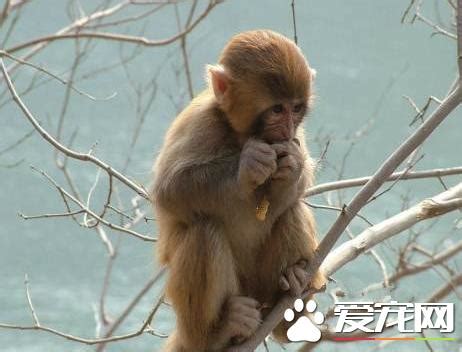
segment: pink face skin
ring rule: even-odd
[[[264,126],[260,136],[264,140],[269,143],[275,143],[289,141],[294,138],[296,129],[303,119],[303,117],[306,112],[306,103],[298,100],[299,101],[283,102],[274,105],[265,112],[263,116],[263,120]]]

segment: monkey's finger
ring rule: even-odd
[[[243,306],[242,312],[241,310],[242,315],[255,320],[260,321],[262,320],[262,318],[260,310]]]
[[[261,322],[261,321],[256,319],[250,318],[246,316],[238,314],[232,314],[231,316],[230,314],[230,319],[237,325],[238,325],[240,329],[239,333],[242,334],[250,334],[257,329]]]
[[[278,168],[286,168],[295,169],[297,165],[295,158],[291,155],[289,155],[282,158],[278,159],[277,164],[278,164]]]
[[[260,326],[261,322],[261,320],[254,319],[242,316],[241,319],[242,324],[250,330],[250,335]]]
[[[258,172],[266,166],[263,161],[256,158],[255,159],[246,161],[245,164],[245,169],[249,170],[251,172]]]
[[[249,164],[247,165],[251,165],[254,163],[261,163],[267,166],[268,166],[276,162],[276,155],[274,151],[271,152],[273,153],[266,153],[256,150],[252,150],[252,151],[247,153],[243,158],[242,162]]]
[[[261,165],[261,172],[264,174],[265,178],[269,177],[270,175],[276,171],[278,167],[277,164],[276,160],[272,159],[274,160],[270,160],[260,161],[259,162]]]
[[[265,165],[260,162],[255,162],[251,169],[252,169],[252,173],[251,174],[254,181],[257,185],[257,186],[263,184],[268,178],[276,169],[277,167],[276,163],[268,165]]]
[[[271,154],[271,155],[275,154],[275,152],[273,148],[268,144],[264,142],[254,140],[256,141],[249,146],[251,150],[259,151],[266,154]]]
[[[289,178],[292,172],[289,168],[281,168],[274,172],[271,177],[275,180],[282,179],[282,180],[287,179]]]
[[[258,310],[259,303],[257,307],[256,307],[254,302],[248,302],[249,304],[244,303],[240,302],[237,302],[232,308],[231,312],[237,314],[249,317],[250,318],[258,320],[261,320],[261,313],[259,309]]]
[[[300,284],[300,287],[304,288],[307,284],[308,275],[306,271],[303,268],[296,266],[293,271]]]
[[[251,151],[253,156],[257,156],[260,158],[268,159],[269,160],[273,160],[277,159],[277,155],[275,151],[271,149],[268,150],[264,149],[263,150],[259,149],[255,149]]]
[[[284,157],[284,156],[288,155],[288,145],[283,143],[274,143],[276,144],[271,144],[270,146],[276,153],[278,158]]]
[[[308,269],[309,261],[305,259],[301,259],[301,260],[297,262],[297,266],[298,266],[306,270]]]
[[[300,283],[295,275],[294,270],[288,270],[288,276],[290,287],[291,294],[294,296],[298,296],[301,294],[302,290],[302,288]]]
[[[290,286],[288,281],[286,277],[282,275],[279,281],[279,287],[284,291],[286,291],[290,289]]]
[[[254,156],[256,162],[258,162],[268,167],[277,166],[277,162],[276,155],[274,154],[272,155],[260,153],[256,153]]]
[[[230,304],[239,305],[245,305],[256,309],[257,308],[261,305],[260,304],[256,299],[246,296],[232,296],[230,299]]]

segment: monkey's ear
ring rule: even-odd
[[[315,81],[317,74],[317,73],[316,69],[310,67],[309,70],[310,68],[311,76],[311,81]]]
[[[223,66],[219,65],[208,65],[207,68],[209,80],[209,84],[213,87],[214,94],[219,104],[221,104],[224,100],[225,94],[229,87],[229,78]]]

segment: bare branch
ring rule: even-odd
[[[7,29],[5,35],[4,33],[3,38],[1,42],[0,47],[5,47],[7,43],[17,24],[21,14],[21,7],[19,7],[9,25]]]
[[[339,212],[342,212],[343,210],[342,208],[329,205],[325,205],[312,203],[307,201],[303,202],[308,205],[310,207],[314,209],[318,209],[331,210]],[[357,217],[361,219],[365,222],[370,226],[373,226],[373,223],[371,222],[364,216],[359,213],[358,212]]]
[[[112,223],[101,217],[93,211],[85,206],[80,200],[75,197],[65,190],[60,186],[46,173],[42,170],[37,169],[32,167],[33,170],[38,172],[44,176],[60,193],[64,197],[69,199],[92,217],[102,224],[113,230],[131,235],[144,241],[153,242],[157,241],[157,239],[152,237],[143,235],[139,233],[128,228],[119,226]],[[69,213],[72,214],[72,212],[66,202]],[[87,227],[84,223],[82,226]]]
[[[147,193],[144,189],[128,178],[104,162],[89,153],[79,153],[68,148],[59,142],[50,135],[39,123],[19,97],[11,80],[6,70],[3,60],[0,57],[0,67],[9,89],[15,102],[23,112],[25,116],[33,126],[40,134],[43,138],[61,152],[70,157],[75,159],[92,163],[103,169],[107,172],[130,188],[137,192],[141,196],[146,199],[148,199]]]
[[[85,213],[85,210],[81,209],[78,210],[69,212],[59,213],[51,213],[35,215],[26,215],[22,213],[18,213],[18,216],[22,218],[24,220],[41,219],[50,218],[71,217],[75,215],[79,215],[80,214]]]
[[[47,43],[60,40],[79,38],[89,38],[125,42],[149,47],[158,46],[164,46],[172,43],[180,39],[192,31],[209,13],[215,6],[221,2],[220,0],[210,0],[207,7],[197,19],[193,21],[189,27],[169,38],[160,40],[153,40],[143,37],[115,33],[97,32],[90,32],[80,31],[73,33],[58,33],[34,39],[7,49],[7,52],[12,53],[38,44]]]
[[[429,26],[435,30],[434,34],[441,34],[455,40],[457,39],[457,36],[449,31],[434,23],[422,15],[418,12],[416,12],[415,17],[417,19],[421,21]]]
[[[320,269],[327,274],[325,275],[330,275],[349,262],[353,260],[365,251],[388,238],[397,234],[423,220],[460,208],[462,205],[462,182],[456,186],[430,199],[421,202],[413,207],[379,223],[367,229],[353,239],[344,243],[335,249],[327,256]]]
[[[408,96],[404,95],[403,97],[406,99],[413,108],[415,110],[416,114],[412,121],[410,122],[409,126],[411,126],[420,119],[423,123],[423,119],[427,111],[430,106],[431,102],[434,102],[438,104],[438,106],[442,102],[437,98],[433,96],[430,96],[424,106],[420,109],[412,99]]]
[[[163,301],[163,296],[162,294],[149,313],[145,321],[137,331],[127,334],[104,338],[94,339],[78,337],[55,329],[38,324],[38,319],[34,312],[33,314],[35,324],[29,326],[0,323],[0,328],[15,330],[35,330],[44,331],[64,338],[71,341],[78,342],[88,345],[94,345],[113,342],[130,339],[138,336],[146,332],[152,332],[149,326],[153,318]],[[156,280],[163,276],[165,272],[165,268],[161,268],[155,278]],[[28,301],[30,297],[28,294]]]
[[[33,306],[29,288],[29,283],[28,276],[29,275],[25,274],[24,285],[25,283],[26,295],[27,299],[29,308],[31,312],[33,319],[34,322],[36,326],[40,326],[40,323],[37,315]]]
[[[78,30],[86,25],[99,20],[103,18],[108,17],[115,14],[120,11],[124,8],[130,5],[130,0],[124,0],[109,8],[105,8],[101,10],[98,10],[91,14],[87,16],[82,17],[65,27],[64,27],[55,34],[68,33],[73,30]],[[29,58],[33,56],[45,48],[50,42],[43,42],[36,45],[28,52],[21,58],[26,61]],[[9,67],[9,72],[13,72],[19,65],[18,63]]]
[[[431,178],[436,178],[445,176],[458,175],[462,174],[462,167],[455,167],[451,168],[445,168],[417,171],[412,171],[406,172],[406,170],[394,173],[389,176],[386,181],[387,182],[398,180],[407,180]],[[364,177],[358,178],[336,181],[317,185],[308,189],[305,195],[307,197],[335,190],[356,187],[364,185],[373,177],[371,176]]]
[[[444,286],[443,286],[435,291],[428,299],[429,302],[437,302],[444,298],[445,297],[453,291],[454,287],[461,286],[462,284],[462,274],[458,274],[450,279],[450,281]]]
[[[6,0],[4,4],[3,8],[0,14],[0,26],[1,26],[7,17],[10,10],[11,4],[11,0]]]
[[[295,4],[295,0],[292,0],[291,3],[292,20],[293,24],[294,37],[294,41],[297,45],[298,43],[297,31],[296,22],[296,17]]]
[[[35,130],[36,129],[32,129],[32,130],[28,132],[22,137],[12,144],[0,150],[0,156],[1,156],[16,148],[17,147],[27,140],[34,134]]]
[[[457,28],[457,60],[459,75],[459,81],[458,83],[459,87],[462,86],[462,15],[461,10],[462,6],[462,2],[461,0],[457,0],[457,10],[456,14]]]
[[[148,280],[148,281],[137,294],[129,303],[119,316],[110,326],[110,327],[103,337],[107,338],[110,337],[118,328],[128,316],[139,302],[145,295],[154,285],[166,272],[166,267],[162,267],[153,277]],[[155,306],[156,311],[163,300],[164,296],[162,295],[159,300]],[[100,344],[96,350],[96,352],[103,351],[105,344]]]
[[[188,90],[190,99],[194,98],[194,93],[190,68],[187,49],[186,36],[182,36],[180,44],[182,54],[185,73],[186,78],[188,86]],[[198,0],[194,0],[189,13],[185,26],[186,28],[189,26],[198,3]],[[175,4],[175,12],[178,28],[181,31],[181,22],[179,14],[178,6]]]
[[[108,252],[109,257],[113,257],[115,252],[112,243],[109,239],[103,227],[99,225],[98,224],[95,228],[95,229],[104,245],[105,245]]]
[[[106,22],[93,25],[87,25],[84,27],[89,28],[101,28],[105,27],[116,26],[140,20],[141,19],[148,17],[153,14],[162,9],[165,5],[170,4],[166,2],[158,4],[151,9],[148,10],[137,15],[132,16],[112,21],[113,22]],[[177,3],[175,2],[171,2],[175,4]]]
[[[456,255],[462,252],[462,240],[460,242],[449,248],[436,254],[426,253],[429,258],[429,260],[420,263],[407,265],[405,266],[400,265],[397,271],[391,276],[387,277],[387,281],[386,286],[390,284],[395,284],[402,279],[409,276],[417,274],[432,268],[437,265],[441,265],[445,267],[447,271],[453,274],[453,271],[446,265],[444,263]],[[364,295],[371,291],[379,289],[385,287],[385,282],[380,283],[375,283],[370,285],[363,290],[362,293]],[[419,252],[423,252],[420,246],[415,245],[411,248]]]
[[[106,97],[102,98],[97,98],[90,94],[83,91],[76,87],[70,82],[63,79],[57,75],[44,68],[40,66],[12,55],[6,51],[0,49],[0,57],[5,56],[19,63],[33,68],[40,72],[41,72],[47,75],[65,85],[68,85],[71,89],[79,94],[88,98],[94,101],[102,101],[109,100],[116,96],[116,92],[113,93]]]

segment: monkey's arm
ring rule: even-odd
[[[154,191],[154,199],[156,204],[170,211],[187,218],[193,215],[217,215],[221,217],[228,216],[229,204],[243,208],[250,206],[255,206],[255,196],[254,192],[257,187],[265,182],[276,169],[276,152],[267,144],[259,140],[249,139],[244,145],[242,150],[230,147],[216,150],[212,146],[208,146],[209,150],[204,154],[197,153],[195,157],[180,157],[179,159],[169,158],[173,161],[169,163],[162,161],[158,164],[166,166],[158,168]]]
[[[170,212],[174,212],[180,218],[188,218],[193,215],[203,214],[204,215],[216,214],[228,201],[235,201],[236,196],[237,184],[238,155],[223,155],[207,161],[198,159],[194,160],[177,160],[163,168],[157,170],[156,180],[153,192],[156,205]]]

